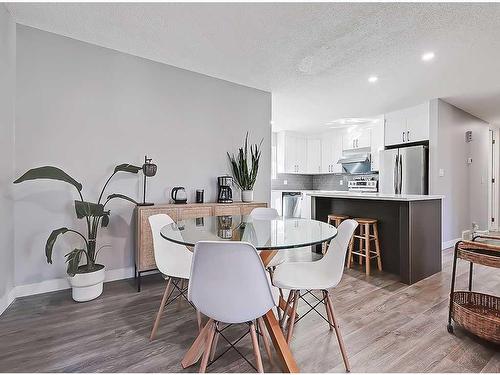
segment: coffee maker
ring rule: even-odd
[[[233,178],[230,176],[221,176],[219,177],[218,178],[218,197],[217,201],[220,203],[231,203],[233,202],[232,197],[232,193],[231,186],[233,183]]]

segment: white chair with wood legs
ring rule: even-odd
[[[305,262],[285,263],[277,267],[274,273],[273,284],[279,288],[290,290],[286,309],[287,313],[291,308],[291,313],[287,323],[287,341],[290,342],[292,336],[295,323],[297,306],[302,290],[313,295],[320,303],[324,303],[326,311],[327,318],[322,317],[329,322],[330,330],[335,330],[345,366],[346,370],[350,372],[350,367],[345,347],[335,315],[331,298],[330,299],[329,289],[336,287],[342,278],[346,254],[350,240],[357,226],[357,222],[349,219],[342,222],[337,228],[338,232],[337,236],[331,240],[328,250],[321,260],[314,262]],[[322,291],[322,299],[315,296],[311,291]],[[286,312],[282,321],[284,327]]]
[[[197,309],[209,318],[208,329],[201,365],[200,372],[205,372],[210,358],[213,352],[212,347],[216,332],[220,334],[219,323],[235,324],[240,323],[248,323],[258,372],[263,372],[263,368],[255,325],[258,324],[268,356],[271,357],[270,344],[264,331],[263,316],[276,305],[269,281],[261,259],[255,248],[250,243],[240,242],[199,241],[195,246],[189,286],[188,297]]]
[[[153,340],[157,331],[162,314],[166,305],[176,299],[185,298],[186,286],[189,280],[192,257],[192,252],[185,246],[176,244],[161,237],[160,230],[165,226],[174,222],[171,217],[165,214],[152,215],[148,218],[152,233],[155,261],[159,271],[162,273],[167,282],[160,306],[156,316],[149,340]],[[198,325],[199,329],[201,325],[201,316],[197,313]],[[170,299],[175,289],[179,292],[175,298]]]

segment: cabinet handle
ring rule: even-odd
[[[407,140],[409,143],[410,139],[410,133],[411,132],[407,131]]]
[[[405,142],[405,132],[403,132],[402,135],[403,142]]]

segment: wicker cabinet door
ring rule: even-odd
[[[136,263],[139,271],[151,270],[157,268],[154,256],[152,232],[148,219],[150,216],[158,214],[168,214],[173,220],[177,220],[177,209],[153,208],[148,208],[146,209],[139,209],[138,215],[138,224],[137,226],[138,230],[137,234]]]
[[[231,205],[216,205],[214,208],[214,216],[235,215],[241,215],[241,210],[239,205],[233,204]]]
[[[193,207],[179,208],[178,217],[179,220],[184,219],[190,219],[202,217],[211,216],[213,215],[213,211],[212,207],[208,206],[204,206],[206,207]]]

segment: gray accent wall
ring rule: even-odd
[[[470,229],[473,221],[479,224],[481,230],[488,229],[488,163],[489,133],[490,125],[486,122],[440,99],[431,100],[430,154],[430,170],[429,174],[430,194],[444,195],[443,206],[443,242],[452,241],[460,237],[463,230]],[[465,143],[465,133],[471,129],[473,141],[469,143]],[[439,176],[439,169],[444,169],[444,176]],[[471,165],[467,164],[467,160],[470,156],[473,161]]]
[[[13,218],[14,214],[12,190],[14,159],[14,131],[15,109],[15,75],[16,63],[15,59],[16,45],[16,32],[14,20],[3,4],[0,4],[0,135],[0,253],[0,312],[1,314],[11,301],[10,295],[14,285],[14,229]]]
[[[96,199],[98,192],[115,165],[127,162],[142,165],[145,153],[158,165],[158,175],[148,180],[148,200],[159,203],[167,202],[172,186],[187,187],[189,200],[193,202],[195,189],[205,188],[205,200],[216,200],[216,177],[230,172],[226,151],[236,152],[248,130],[251,141],[257,143],[263,138],[263,152],[255,190],[255,200],[269,202],[271,187],[271,93],[261,91],[35,29],[17,25],[17,107],[16,116],[15,175],[19,176],[30,168],[43,165],[58,165],[83,184],[83,196],[90,201]],[[44,253],[45,242],[52,229],[64,226],[83,228],[83,222],[76,220],[72,203],[76,196],[72,186],[50,181],[36,181],[15,186],[16,205],[15,210],[16,284],[34,283],[65,276],[64,254],[80,244],[77,238],[69,236],[63,237],[54,250],[54,264],[47,265]],[[134,207],[127,202],[116,200],[109,205],[112,214],[109,227],[101,231],[99,245],[112,245],[102,250],[100,260],[109,269],[130,269],[133,265],[134,238],[131,223]],[[108,192],[117,192],[141,199],[142,175],[120,174],[109,186]],[[240,193],[235,189],[235,199],[240,200]]]

